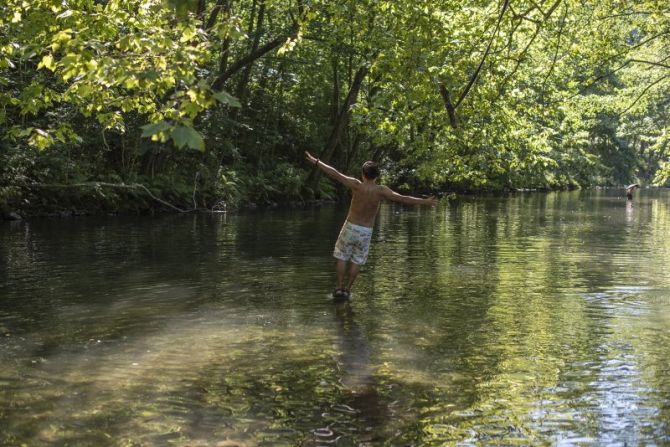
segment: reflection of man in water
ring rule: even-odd
[[[345,175],[314,157],[307,150],[305,154],[308,161],[313,164],[330,177],[338,181],[352,191],[352,198],[348,214],[337,241],[333,255],[337,260],[337,275],[335,297],[348,297],[351,288],[362,266],[366,261],[374,223],[379,207],[380,202],[385,199],[407,204],[419,205],[423,204],[436,206],[437,200],[433,197],[423,198],[401,195],[382,185],[376,184],[379,173],[379,169],[376,163],[369,161],[365,162],[362,169],[362,180]],[[348,285],[344,288],[344,278],[347,265],[350,261]]]
[[[383,428],[384,424],[388,418],[388,408],[383,401],[377,391],[378,384],[374,376],[371,364],[369,346],[365,332],[356,322],[349,302],[338,304],[335,309],[338,325],[338,339],[341,352],[338,363],[341,371],[341,383],[352,397],[349,403],[352,408],[360,412],[361,418],[374,428]]]

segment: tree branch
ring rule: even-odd
[[[656,66],[668,69],[670,69],[670,65],[664,64],[659,62],[649,61],[637,59],[629,59],[629,62],[640,63],[648,64],[649,65]]]
[[[557,9],[561,2],[561,0],[556,0],[549,9],[544,15],[544,19],[546,20],[550,18],[550,17],[556,9]]]
[[[548,71],[543,80],[541,88],[542,96],[543,97],[547,81],[553,72],[555,68],[558,58],[558,54],[560,47],[567,16],[568,12],[568,6],[565,4],[564,13],[562,17],[557,39],[556,46],[550,67]]]
[[[495,29],[489,41],[488,45],[484,54],[478,66],[469,81],[454,107],[455,110],[460,105],[467,95],[478,76],[491,49],[495,37],[498,33],[504,14],[508,6],[509,6],[510,0],[504,0],[503,5],[501,9]]]
[[[633,11],[629,12],[621,13],[608,15],[606,16],[598,17],[597,20],[606,20],[612,18],[625,17],[635,15],[649,15],[652,13],[645,11]]]
[[[278,47],[288,39],[293,38],[297,35],[298,29],[297,24],[294,24],[293,30],[287,35],[279,36],[240,59],[233,64],[224,72],[217,77],[212,84],[212,88],[215,90],[221,90],[230,77],[249,64],[260,58],[274,49]]]
[[[623,114],[627,113],[651,88],[659,83],[665,79],[670,78],[670,74],[662,76],[655,81],[645,87],[643,90],[635,99],[622,113]]]
[[[530,39],[527,44],[521,52],[516,62],[514,69],[509,74],[505,76],[498,90],[502,93],[505,86],[510,79],[515,75],[524,59],[529,49],[537,37],[541,29],[541,24],[537,24],[536,28],[534,33]]]
[[[670,66],[657,62],[648,61],[636,59],[629,59],[624,61],[620,66],[612,70],[607,73],[596,78],[584,87],[588,88],[594,85],[598,82],[616,73],[632,63],[644,63],[670,69]]]
[[[632,46],[624,51],[622,51],[605,59],[603,62],[607,63],[614,59],[618,58],[625,54],[646,44],[662,36],[670,34],[670,31],[663,31],[644,40]],[[608,74],[602,76],[597,78],[588,85],[592,85],[610,75]],[[611,72],[610,74],[614,73],[625,66],[628,62]]]
[[[216,21],[221,10],[230,8],[229,1],[223,0],[218,0],[216,4],[211,12],[209,17],[206,23],[205,29],[208,30],[212,29]]]

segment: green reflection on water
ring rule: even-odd
[[[670,352],[670,193],[644,190],[632,205],[614,191],[581,191],[464,200],[432,210],[384,206],[376,227],[370,260],[358,281],[352,303],[333,303],[327,296],[333,282],[332,246],[346,209],[336,208],[246,213],[240,215],[32,222],[0,226],[0,428],[0,445],[338,445],[553,444],[559,441],[581,445],[670,443],[670,377],[667,359]]]

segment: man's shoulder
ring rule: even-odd
[[[387,186],[383,185],[375,184],[370,184],[359,180],[359,182],[357,186],[360,186],[362,190],[366,191],[369,193],[384,193],[390,189]]]
[[[386,196],[389,194],[393,193],[393,191],[388,186],[384,185],[377,185],[377,191],[380,195],[385,197]]]

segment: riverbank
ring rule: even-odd
[[[27,204],[21,207],[15,206],[6,206],[0,210],[0,221],[18,221],[33,218],[72,218],[88,216],[147,215],[200,213],[205,214],[211,214],[248,209],[275,209],[281,207],[297,208],[309,206],[337,203],[339,200],[325,199],[315,199],[299,201],[293,200],[280,202],[272,201],[262,203],[250,202],[238,203],[231,205],[223,201],[216,203],[213,207],[180,208],[159,198],[154,205],[145,201],[130,200],[125,202],[120,206],[112,206],[107,202],[84,201],[68,202],[39,203],[38,205]]]
[[[311,198],[298,199],[294,195],[289,200],[237,200],[233,201],[204,199],[193,194],[190,203],[170,191],[154,191],[143,185],[91,183],[84,188],[76,188],[71,185],[59,185],[59,188],[41,188],[26,191],[12,200],[5,203],[0,203],[0,220],[12,221],[35,217],[60,218],[68,218],[84,216],[117,215],[149,215],[183,213],[215,213],[246,209],[289,207],[293,208],[339,202],[349,200],[345,190],[332,197],[315,199]],[[408,194],[427,196],[433,194],[441,197],[454,198],[455,193],[438,193],[426,191],[408,192]]]
[[[103,184],[95,183],[90,185],[91,191],[87,193],[81,191],[56,194],[52,193],[44,195],[32,190],[22,201],[23,205],[15,204],[0,204],[0,220],[9,221],[17,221],[30,218],[73,218],[85,216],[148,215],[191,213],[217,213],[249,209],[274,209],[282,207],[297,208],[349,201],[346,192],[333,198],[296,200],[238,201],[231,203],[221,200],[209,206],[191,206],[178,202],[183,208],[170,202],[170,193],[166,200],[142,185],[111,185],[117,187],[121,186],[125,191],[102,192]],[[526,188],[495,190],[491,189],[480,190],[437,191],[401,191],[405,194],[421,196],[435,195],[441,200],[453,201],[461,197],[483,197],[494,196],[505,197],[513,194],[539,192],[553,192],[583,189],[604,190],[620,190],[625,197],[624,185],[619,186],[597,186],[585,188],[572,187],[559,189],[539,188]]]

